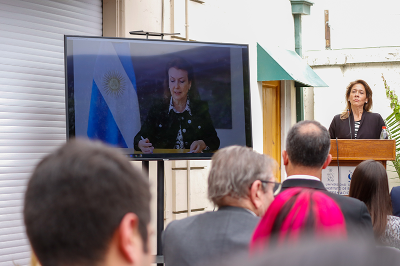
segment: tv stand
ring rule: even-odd
[[[164,262],[161,237],[164,229],[164,160],[157,160],[157,209],[156,213],[157,229],[157,251],[155,259],[157,266],[163,266]],[[142,169],[148,178],[149,176],[149,161],[142,161]]]

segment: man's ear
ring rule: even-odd
[[[285,166],[288,165],[289,161],[287,152],[285,151],[287,150],[283,150],[282,153],[283,163]]]
[[[259,180],[257,180],[253,182],[250,188],[250,199],[252,204],[255,209],[255,213],[258,215],[260,208],[262,208],[264,203],[263,202],[262,197],[264,193],[262,185],[262,182]]]
[[[118,228],[119,238],[119,244],[118,242],[119,249],[122,255],[129,263],[134,264],[138,261],[138,256],[143,250],[143,245],[139,231],[139,220],[136,214],[132,213],[127,213],[123,218]]]
[[[322,169],[324,169],[329,165],[332,160],[332,155],[330,154],[328,154],[328,156],[326,160],[323,165]]]

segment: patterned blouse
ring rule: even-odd
[[[169,113],[172,109],[175,113],[182,113],[186,111],[192,116],[191,111],[189,105],[190,105],[189,98],[188,96],[187,98],[186,105],[184,110],[182,112],[178,112],[175,108],[173,103],[173,99],[172,97],[170,98]],[[176,149],[184,149],[184,143],[181,126],[177,134],[176,143],[174,147]],[[190,119],[188,122],[190,123]]]
[[[400,249],[400,218],[395,216],[389,215],[388,217],[388,221],[386,227],[385,233],[381,236],[381,241],[383,245],[388,246],[394,247]]]

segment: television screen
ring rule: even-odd
[[[114,146],[121,148],[129,157],[139,160],[172,159],[209,159],[216,150],[233,144],[252,147],[250,108],[249,67],[248,46],[239,44],[210,43],[137,39],[74,36],[65,36],[65,55],[67,138],[80,137],[100,140]]]

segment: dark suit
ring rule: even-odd
[[[314,180],[300,179],[286,179],[282,184],[281,192],[289,188],[296,187],[302,187],[315,189],[319,190],[323,192],[333,199],[338,204],[341,209],[344,216],[349,237],[365,238],[366,239],[373,240],[374,237],[372,223],[370,215],[366,206],[363,202],[357,199],[349,197],[342,196],[337,194],[331,193],[327,191],[322,182]]]
[[[254,230],[260,219],[247,210],[242,208],[225,206],[214,212],[209,212],[202,214],[171,222],[164,231],[163,236],[163,245],[164,261],[166,266],[182,266],[198,264],[199,265],[206,265],[209,260],[217,259],[222,256],[228,258],[227,254],[234,254],[239,251],[247,250]]]
[[[393,211],[393,215],[399,217],[400,217],[400,186],[395,186],[397,187],[393,187],[390,194],[391,195],[391,199]]]
[[[189,149],[194,140],[203,140],[207,146],[211,151],[219,149],[220,141],[211,119],[207,102],[199,100],[191,100],[189,105],[191,112],[185,111],[182,113],[177,113],[172,110],[169,111],[169,100],[163,100],[161,101],[157,101],[150,109],[147,115],[146,120],[142,125],[141,129],[134,138],[134,144],[135,150],[141,151],[137,144],[141,139],[141,137],[149,139],[155,149],[175,149],[176,141],[179,129],[182,129],[182,135],[185,149]]]
[[[380,114],[364,111],[361,119],[359,128],[357,134],[357,139],[379,139],[382,128],[385,124]],[[349,118],[342,120],[340,119],[340,115],[336,115],[333,119],[330,125],[329,130],[330,135],[331,139],[336,139],[334,138],[343,139],[355,139],[355,124],[353,114],[351,111]],[[349,120],[350,118],[350,122],[352,137],[350,134]]]

